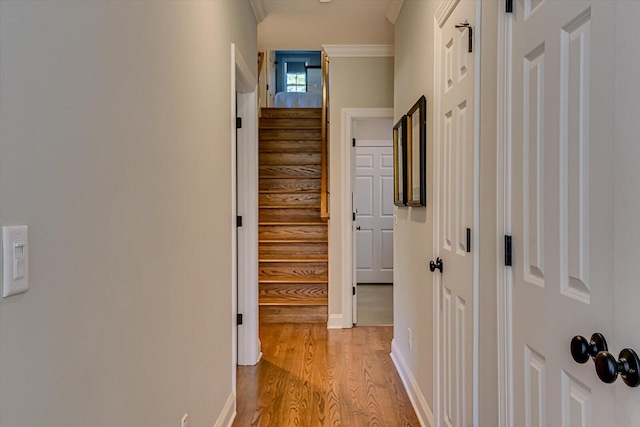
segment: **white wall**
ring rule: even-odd
[[[327,3],[312,1],[271,0],[268,5],[269,15],[258,25],[259,50],[320,50],[323,44],[393,44],[394,27],[385,17],[387,1],[353,0],[338,0]]]
[[[434,177],[433,133],[434,123],[434,16],[441,2],[437,0],[405,1],[395,26],[395,65],[394,108],[396,121],[424,94],[427,99],[427,206],[420,208],[398,208],[398,223],[394,230],[394,333],[395,347],[406,364],[430,410],[434,411],[434,317],[433,275],[429,270],[429,260],[433,259]],[[496,305],[496,270],[498,243],[496,232],[496,105],[497,21],[499,1],[483,0],[482,34],[476,33],[476,37],[482,37],[482,54],[480,172],[480,279],[480,315],[479,378],[480,382],[479,405],[479,425],[497,425]],[[409,349],[408,328],[412,330],[412,350]]]
[[[247,1],[160,2],[1,1],[0,10],[0,224],[29,224],[31,289],[26,294],[0,300],[0,425],[8,427],[47,426],[177,426],[186,411],[193,426],[214,425],[232,392],[231,244],[230,127],[231,42],[235,42],[245,58],[256,58],[256,23]]]
[[[393,57],[357,57],[338,57],[330,59],[329,77],[330,85],[330,192],[329,251],[329,314],[338,315],[343,314],[342,293],[342,272],[344,255],[341,249],[342,233],[351,233],[351,230],[344,230],[340,222],[341,213],[345,210],[350,212],[351,206],[342,206],[342,190],[350,176],[342,176],[342,144],[351,144],[351,141],[342,141],[342,108],[393,108]]]

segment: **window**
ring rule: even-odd
[[[286,88],[286,92],[306,92],[306,73],[287,73],[286,78],[287,83]]]
[[[306,66],[305,62],[295,62],[291,61],[289,62],[285,62],[285,72],[286,92],[307,92],[307,75]]]

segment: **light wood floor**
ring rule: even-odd
[[[388,326],[393,325],[393,285],[389,284],[359,284],[357,290],[358,295],[357,304],[357,326]]]
[[[341,330],[327,330],[325,324],[261,324],[261,334],[263,357],[258,366],[238,367],[237,400],[237,417],[234,426],[312,427],[319,426],[368,427],[419,426],[417,418],[389,355],[392,336],[392,327],[359,327]]]

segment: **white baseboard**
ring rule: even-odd
[[[327,325],[327,329],[342,329],[343,327],[343,318],[342,314],[330,314],[329,317]]]
[[[232,392],[224,406],[222,411],[218,419],[214,425],[214,427],[231,427],[236,417],[235,402],[235,393]]]
[[[422,427],[434,427],[434,419],[432,411],[427,403],[425,398],[417,382],[401,352],[395,340],[392,340],[392,348],[391,357],[404,385],[410,400],[413,406],[419,421]]]

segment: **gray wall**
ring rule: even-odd
[[[342,144],[351,144],[351,141],[342,141],[342,108],[393,108],[393,58],[388,57],[374,58],[364,57],[350,58],[338,57],[330,59],[330,131],[330,193],[329,252],[329,314],[340,314],[344,311],[342,307],[342,272],[344,255],[341,249],[341,235],[352,231],[343,230],[340,221],[342,211],[351,209],[351,207],[342,205],[342,191],[350,177],[342,175]]]
[[[231,227],[231,42],[235,42],[246,60],[256,58],[256,23],[248,1],[156,2],[1,1],[0,6],[0,218],[2,225],[29,224],[31,289],[25,294],[0,300],[0,425],[7,427],[138,426],[177,426],[186,411],[193,426],[213,426],[232,392]]]
[[[434,177],[433,134],[434,124],[434,16],[442,1],[437,0],[408,1],[404,4],[395,26],[395,71],[394,102],[395,120],[399,119],[421,95],[426,95],[427,102],[427,206],[422,208],[398,208],[398,223],[394,230],[394,339],[430,408],[434,412],[434,389],[435,379],[433,351],[435,339],[433,277],[428,268],[428,261],[433,259]],[[476,32],[476,40],[481,42],[481,112],[480,168],[479,293],[479,367],[479,426],[497,426],[497,398],[496,277],[498,242],[496,227],[496,119],[497,67],[497,21],[499,2],[491,0],[482,0],[482,23],[480,32]],[[409,351],[408,328],[412,329],[413,347]]]

